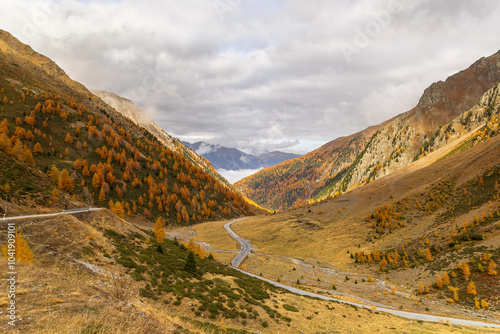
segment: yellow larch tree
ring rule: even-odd
[[[426,260],[428,261],[432,261],[435,259],[433,259],[429,248],[426,248]]]
[[[448,285],[450,284],[450,280],[449,275],[445,272],[442,277],[442,282],[443,280],[444,285]]]
[[[471,280],[467,287],[467,291],[466,289],[467,294],[472,295],[477,295],[476,287],[474,282]]]
[[[41,145],[38,141],[34,146],[33,152],[35,155],[39,155],[43,153],[43,150]]]
[[[68,132],[67,134],[64,141],[68,144],[72,144],[73,142],[73,138]]]
[[[58,199],[59,193],[58,189],[53,189],[52,194],[52,196],[50,200],[54,203],[58,202]]]
[[[117,201],[114,206],[112,210],[115,214],[121,218],[124,218],[125,216],[125,210],[121,202]]]
[[[165,221],[162,217],[158,217],[155,223],[155,225],[153,229],[153,231],[158,243],[162,244],[165,238],[165,232],[164,228],[166,220]]]
[[[59,180],[58,183],[58,188],[61,190],[65,190],[69,192],[72,192],[74,188],[74,183],[70,176],[69,177],[69,172],[65,169],[63,169],[60,174]]]
[[[425,287],[422,282],[419,282],[418,289],[418,293],[423,294],[425,291]]]
[[[29,264],[33,263],[34,259],[34,256],[30,248],[28,243],[24,237],[19,229],[16,229],[15,234],[15,244],[14,242],[15,247],[16,261],[20,263],[24,263]],[[7,257],[9,257],[9,249],[8,245],[2,245],[2,253]]]
[[[435,285],[436,283],[436,285],[440,290],[443,287],[444,283],[444,282],[441,276],[439,275],[437,275]]]
[[[469,267],[467,263],[464,263],[462,266],[462,270],[464,277],[465,281],[468,281],[470,277],[470,271]]]
[[[488,274],[492,276],[496,276],[497,275],[497,271],[495,270],[497,266],[497,265],[494,260],[492,260],[489,262],[488,269]]]
[[[99,197],[99,201],[105,201],[106,199],[106,195],[104,190],[105,189],[101,187]]]
[[[32,165],[35,163],[32,153],[30,149],[26,148],[25,150],[24,148],[24,162],[25,162]]]

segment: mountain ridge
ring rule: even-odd
[[[335,196],[377,179],[413,162],[415,156],[423,147],[427,139],[432,137],[440,126],[449,122],[478,103],[483,94],[500,80],[500,51],[490,56],[479,59],[466,69],[455,74],[442,81],[431,84],[424,92],[415,107],[380,124],[369,127],[353,135],[336,139],[300,158],[263,170],[236,183],[235,186],[247,196],[262,206],[274,209],[284,209],[305,204],[310,201]],[[291,192],[287,187],[294,187]]]
[[[265,168],[273,166],[287,160],[299,157],[299,155],[277,151],[274,151],[258,155],[248,154],[235,148],[231,148],[207,143],[202,141],[199,141],[194,143],[184,142],[187,146],[191,148],[211,162],[215,169],[234,170],[254,169]]]
[[[155,220],[160,217],[170,224],[191,223],[203,220],[252,214],[253,210],[249,203],[225,180],[213,169],[208,161],[174,140],[169,147],[165,142],[168,135],[159,136],[114,109],[79,83],[70,79],[60,67],[48,58],[37,53],[5,31],[0,31],[0,92],[2,99],[0,110],[0,194],[8,196],[10,214],[32,212],[48,212],[62,208],[92,205],[113,209],[120,217],[125,215],[140,220]],[[156,132],[165,133],[157,127]]]
[[[155,136],[165,145],[172,150],[177,152],[183,155],[196,165],[200,167],[210,174],[217,178],[228,187],[232,188],[232,185],[219,174],[215,170],[209,160],[206,159],[199,155],[180,140],[171,136],[162,129],[157,123],[150,119],[142,109],[137,106],[134,102],[115,93],[102,90],[92,90],[92,92],[108,105],[112,107],[118,112],[128,118],[136,124],[144,128]]]

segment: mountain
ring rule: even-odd
[[[200,142],[192,143],[184,142],[185,145],[191,148],[211,162],[215,169],[220,170],[237,170],[256,169],[270,167],[283,162],[287,160],[299,157],[299,155],[277,151],[270,152],[259,155],[255,155],[247,154],[235,148],[229,148],[218,145],[209,144],[205,142],[199,141]]]
[[[144,126],[132,119],[133,115],[124,116],[91,92],[81,84],[70,79],[63,70],[48,58],[35,52],[28,46],[20,42],[8,33],[0,30],[0,158],[0,191],[2,198],[8,197],[8,214],[59,210],[66,207],[78,207],[90,205],[111,208],[121,216],[125,215],[139,219],[155,220],[160,217],[173,224],[196,222],[208,219],[217,219],[252,214],[254,209],[211,167],[209,162],[199,156],[150,122]]]
[[[239,236],[252,244],[263,255],[245,263],[252,271],[265,277],[278,277],[286,284],[293,284],[297,280],[310,289],[335,290],[342,293],[355,291],[356,295],[380,303],[389,303],[392,307],[426,313],[446,314],[459,308],[465,311],[462,316],[472,315],[492,320],[498,318],[500,288],[497,266],[500,261],[500,249],[497,244],[500,239],[500,136],[499,125],[500,111],[499,84],[484,93],[478,104],[442,127],[432,146],[428,146],[430,153],[425,154],[416,161],[374,181],[333,198],[282,211],[272,215],[254,217],[234,224]],[[306,265],[331,268],[334,274],[327,277],[301,269],[296,260],[283,269],[282,259],[291,258],[305,261]],[[367,277],[384,280],[385,284],[372,283]],[[208,237],[206,232],[196,236],[203,240]],[[457,134],[465,126],[462,136]],[[330,289],[332,280],[335,284],[334,289]]]
[[[366,129],[350,136],[339,138],[304,156],[258,172],[236,183],[235,186],[247,196],[264,207],[275,209],[284,209],[305,204],[311,201],[334,196],[366,184],[410,164],[422,154],[427,154],[426,148],[440,126],[449,122],[474,106],[488,89],[494,86],[500,79],[500,52],[489,57],[482,58],[465,70],[450,77],[445,81],[436,82],[425,90],[418,104],[414,108],[383,123]]]
[[[182,155],[195,165],[201,168],[207,173],[213,176],[228,187],[232,188],[232,185],[215,171],[211,163],[206,159],[199,155],[179,140],[171,136],[163,130],[160,126],[150,119],[148,117],[145,112],[141,109],[132,101],[120,96],[115,93],[109,92],[102,90],[93,90],[92,92],[106,103],[138,126],[145,129],[152,134],[163,144],[170,149]]]

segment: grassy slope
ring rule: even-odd
[[[13,333],[219,333],[246,333],[258,330],[264,333],[295,333],[300,331],[310,333],[350,332],[354,329],[359,332],[385,332],[390,328],[404,328],[413,332],[438,333],[454,332],[473,333],[472,329],[410,321],[366,310],[357,309],[344,305],[294,296],[242,275],[213,261],[197,259],[199,273],[194,275],[183,270],[187,251],[167,240],[162,246],[163,254],[158,253],[156,243],[147,244],[148,232],[137,228],[106,211],[76,216],[64,216],[47,219],[18,221],[17,226],[22,228],[35,254],[34,265],[18,265],[18,321]],[[113,281],[109,275],[96,273],[88,269],[88,263],[113,274],[120,279]],[[0,232],[0,239],[4,240],[6,231],[3,226]],[[7,301],[4,296],[0,301],[3,306]],[[5,266],[6,262],[2,258],[0,265]],[[6,278],[2,272],[2,281]],[[4,323],[0,328],[6,329]]]
[[[495,183],[500,181],[500,138],[497,136],[466,151],[459,153],[448,159],[430,165],[424,161],[431,156],[422,159],[423,168],[411,165],[395,173],[335,199],[266,217],[261,216],[235,223],[235,229],[240,236],[251,241],[258,253],[287,255],[303,259],[313,259],[330,263],[347,271],[382,277],[386,275],[393,282],[410,287],[414,293],[418,283],[416,276],[424,283],[434,284],[436,275],[453,270],[459,262],[472,261],[472,278],[476,283],[479,298],[485,298],[490,304],[490,310],[496,311],[500,306],[496,298],[500,292],[485,272],[478,272],[479,257],[489,252],[496,262],[500,262],[498,246],[500,231],[498,224],[500,208]],[[403,246],[409,255],[411,268],[405,269],[400,260],[398,270],[390,270],[386,273],[380,272],[378,263],[369,264],[355,264],[350,254],[363,251],[367,254],[375,250],[387,251],[398,249],[401,255]],[[370,216],[377,213],[377,208],[390,204],[394,207],[393,229],[372,228],[372,221],[378,221]],[[459,278],[450,284],[460,288],[461,303],[468,308],[474,307],[471,297],[465,295],[466,282]],[[428,247],[435,261],[427,262],[418,252]],[[441,299],[441,290],[434,289],[429,297]],[[404,227],[395,227],[400,220],[404,223]],[[464,232],[463,223],[468,222],[468,227]],[[401,213],[401,218],[397,219],[395,213]],[[450,294],[443,290],[446,299]]]

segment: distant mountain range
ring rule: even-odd
[[[287,160],[296,158],[301,156],[294,154],[277,151],[269,152],[265,154],[257,155],[251,155],[234,148],[230,148],[218,145],[211,144],[201,141],[194,143],[184,142],[185,145],[193,149],[197,153],[210,161],[215,169],[220,170],[247,170],[271,167],[281,163]]]

